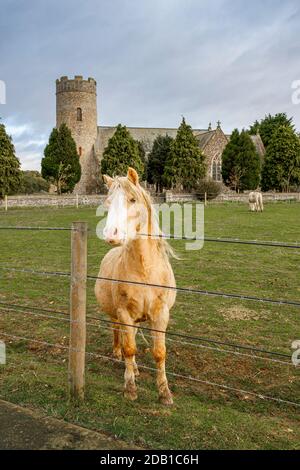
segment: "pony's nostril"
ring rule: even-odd
[[[118,230],[119,229],[115,228],[113,235],[116,236],[118,232]]]

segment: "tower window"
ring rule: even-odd
[[[82,109],[78,107],[77,110],[77,121],[82,121]]]

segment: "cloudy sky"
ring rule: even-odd
[[[210,120],[214,126],[220,118],[224,131],[231,132],[234,127],[247,127],[257,118],[263,117],[267,113],[285,112],[294,118],[297,129],[300,129],[300,105],[291,104],[292,82],[300,79],[300,2],[296,0],[176,0],[0,0],[0,79],[6,83],[6,104],[0,104],[0,115],[12,136],[24,169],[40,169],[40,162],[49,133],[55,124],[55,79],[63,75],[94,77],[98,84],[98,124],[114,125],[120,122],[129,126],[178,127],[182,114],[193,127],[206,128]]]

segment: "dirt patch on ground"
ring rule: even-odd
[[[219,313],[221,313],[224,319],[227,320],[259,320],[265,317],[265,313],[264,311],[258,312],[254,310],[248,309],[242,306],[234,306],[232,307],[219,309]]]

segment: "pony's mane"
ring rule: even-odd
[[[156,243],[157,247],[162,254],[167,257],[172,257],[177,258],[177,257],[174,251],[167,241],[167,240],[163,238],[159,238],[159,235],[162,235],[159,225],[157,215],[153,206],[152,198],[149,193],[140,186],[140,184],[136,185],[131,182],[127,177],[116,177],[114,180],[119,183],[122,188],[126,194],[130,197],[134,197],[137,201],[145,205],[147,209],[148,213],[148,220],[150,223],[150,225],[148,221],[148,235],[154,235],[152,239],[154,243]]]

